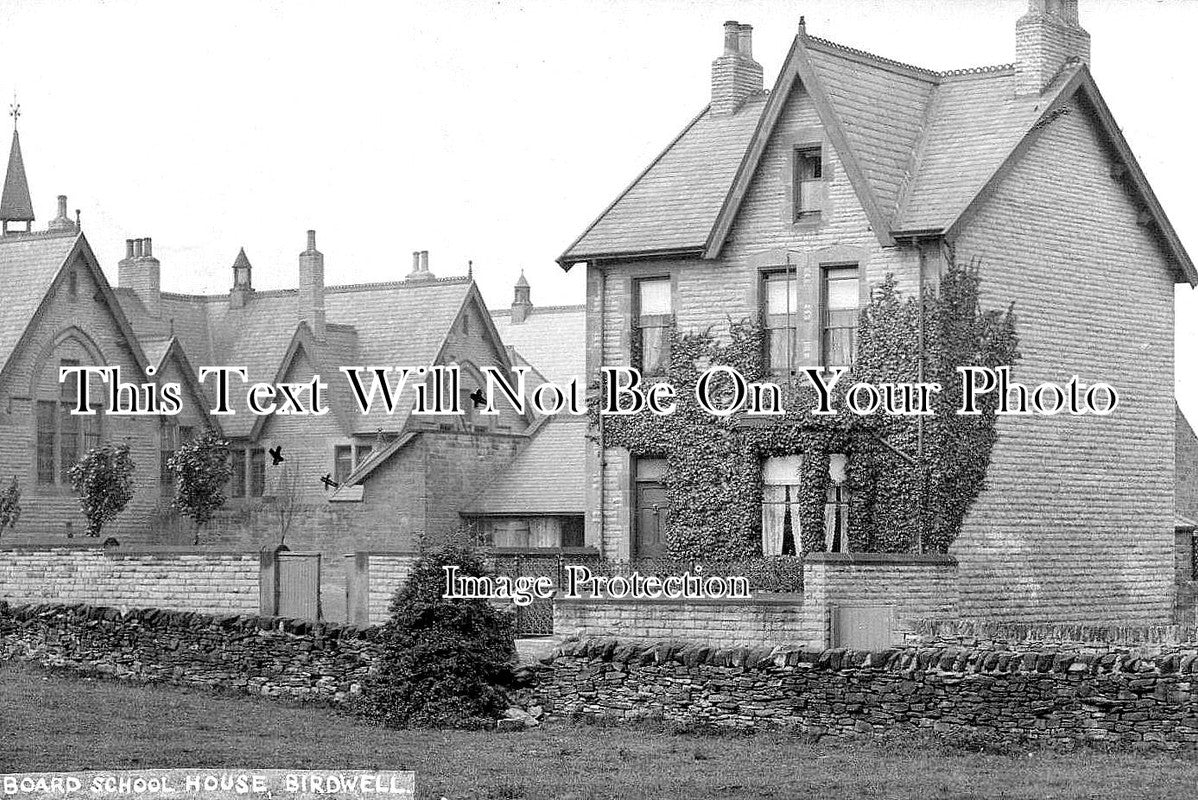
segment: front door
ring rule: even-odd
[[[670,511],[669,503],[662,480],[664,476],[665,461],[656,459],[643,459],[638,461],[636,481],[636,519],[633,557],[637,559],[656,558],[665,558],[667,554],[666,534]]]

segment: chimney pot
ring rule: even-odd
[[[142,255],[143,244],[143,240],[139,238],[134,240],[134,245],[133,258],[140,258]]]
[[[67,217],[67,195],[58,195],[58,216],[62,218]]]
[[[126,259],[132,259],[134,256],[134,239],[126,239]]]
[[[420,271],[420,251],[413,251],[412,256],[412,272],[416,273]]]
[[[735,55],[739,50],[739,30],[740,26],[736,21],[732,20],[724,22],[724,55]]]
[[[420,271],[426,273],[429,271],[429,251],[420,251]]]
[[[752,26],[748,24],[738,25],[738,50],[741,56],[752,59]]]
[[[315,230],[307,230],[307,249],[310,251],[316,251],[316,234]]]
[[[152,257],[152,239],[148,237],[144,239],[144,256],[148,258]]]

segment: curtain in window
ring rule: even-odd
[[[767,459],[763,466],[762,547],[764,556],[798,554],[800,538],[799,497],[801,461],[800,455]]]

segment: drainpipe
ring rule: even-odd
[[[918,260],[918,382],[922,384],[925,378],[925,315],[926,307],[924,295],[924,276],[927,260],[924,248],[920,246],[919,239],[914,239]],[[917,417],[918,431],[917,451],[921,485],[920,494],[920,524],[917,530],[917,551],[923,553],[923,536],[928,517],[927,499],[928,489],[927,469],[925,459],[925,417],[921,415]]]
[[[598,530],[598,547],[601,558],[606,557],[604,550],[605,528],[605,478],[607,466],[605,440],[605,417],[601,412],[598,421],[598,463],[599,471],[597,492],[598,512],[597,522]],[[589,263],[587,268],[594,267],[599,271],[598,326],[598,339],[599,345],[597,355],[598,362],[595,366],[602,367],[606,337],[605,322],[606,287],[606,273],[599,265],[599,261]],[[600,409],[602,409],[602,399],[603,389],[601,380],[600,387]]]

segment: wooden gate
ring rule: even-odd
[[[277,556],[277,614],[284,617],[317,620],[321,619],[320,597],[321,575],[321,557],[319,553],[302,553],[278,552]]]

